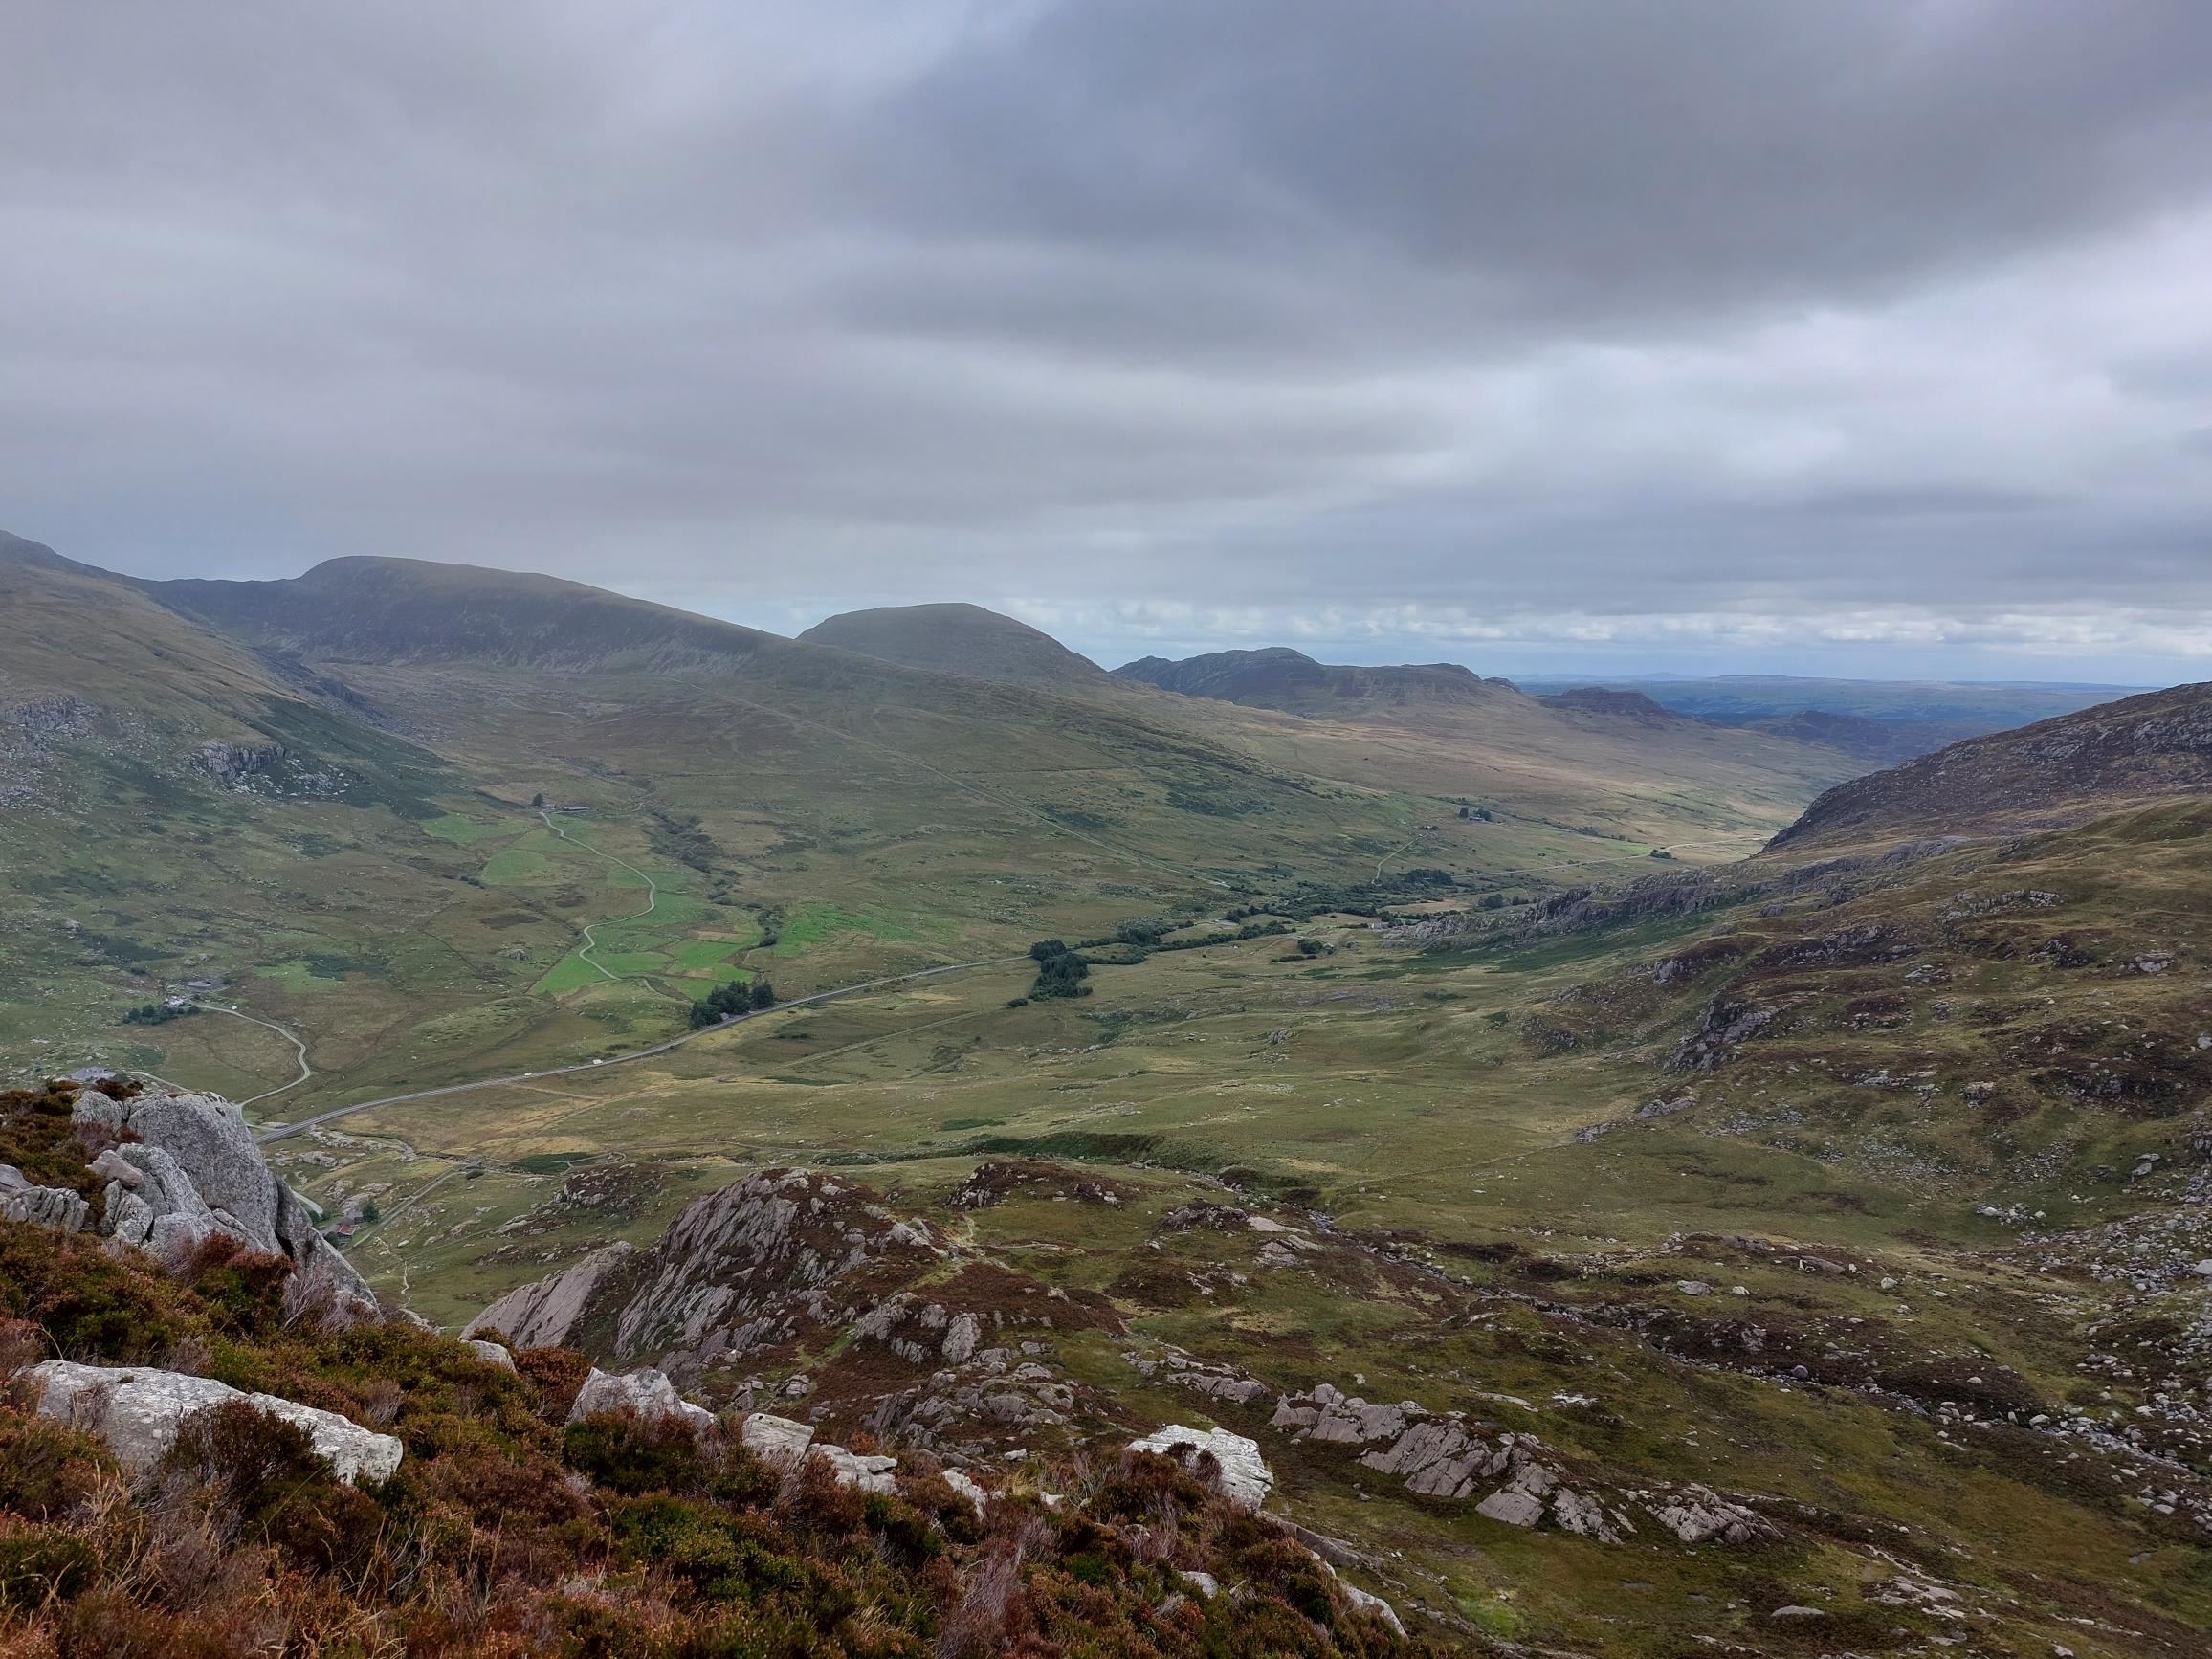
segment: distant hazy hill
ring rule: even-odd
[[[1591,714],[1654,724],[1685,720],[1692,718],[1668,709],[1643,693],[1585,685],[1539,698],[1546,705],[1563,712]]]
[[[2212,682],[2140,695],[2025,727],[1967,741],[1829,789],[1774,845],[1847,843],[1927,834],[1994,832],[2066,823],[2135,801],[2212,789]]]
[[[1521,675],[1515,679],[1522,689],[1537,695],[1574,695],[1600,688],[1640,694],[1668,709],[1722,724],[1766,731],[1792,740],[1829,745],[1867,762],[1887,765],[1965,739],[2063,715],[2147,688],[2058,683],[1995,683],[1861,680],[1775,675],[1674,676],[1669,675],[1608,677],[1599,681],[1562,675]]]
[[[1104,671],[1038,629],[981,607],[962,603],[939,603],[861,610],[833,615],[797,636],[803,643],[831,647],[912,667],[1008,683],[1066,689],[1105,681]]]
[[[1359,713],[1362,704],[1385,707],[1417,704],[1471,704],[1511,688],[1503,681],[1484,680],[1460,665],[1446,664],[1372,667],[1323,664],[1291,648],[1274,647],[1207,653],[1177,661],[1155,656],[1133,661],[1113,671],[1116,675],[1185,695],[1300,714],[1340,716]]]

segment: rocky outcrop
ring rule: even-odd
[[[1304,1396],[1284,1395],[1270,1425],[1301,1440],[1363,1449],[1358,1460],[1364,1468],[1401,1479],[1408,1490],[1428,1496],[1474,1500],[1479,1515],[1520,1527],[1537,1527],[1548,1518],[1563,1531],[1611,1541],[1636,1529],[1622,1507],[1609,1506],[1569,1483],[1565,1470],[1536,1435],[1508,1431],[1489,1434],[1457,1413],[1431,1413],[1411,1401],[1375,1405],[1322,1383]]]
[[[186,1420],[196,1412],[239,1400],[306,1431],[314,1449],[343,1480],[376,1482],[388,1478],[402,1462],[403,1447],[397,1438],[366,1429],[341,1415],[264,1393],[246,1393],[210,1379],[160,1369],[96,1366],[56,1360],[32,1366],[22,1376],[35,1392],[40,1414],[103,1438],[126,1470],[141,1474],[156,1467],[175,1441]]]
[[[27,1222],[70,1234],[83,1230],[90,1221],[90,1206],[81,1195],[70,1189],[50,1187],[33,1183],[12,1165],[0,1164],[0,1219]]]
[[[520,1348],[572,1345],[600,1283],[635,1253],[635,1246],[619,1241],[596,1250],[559,1273],[518,1287],[483,1310],[468,1327],[465,1336],[480,1332],[498,1332]]]
[[[1720,1497],[1702,1486],[1689,1486],[1672,1493],[1644,1497],[1645,1505],[1658,1520],[1685,1543],[1719,1542],[1742,1545],[1777,1537],[1777,1528],[1746,1507]]]
[[[572,1404],[568,1421],[572,1424],[591,1415],[607,1412],[630,1412],[644,1420],[655,1422],[675,1418],[687,1422],[697,1430],[714,1427],[714,1414],[681,1397],[664,1373],[650,1367],[614,1375],[592,1368]]]
[[[896,1491],[896,1458],[888,1455],[856,1453],[840,1445],[816,1444],[812,1453],[826,1460],[837,1484],[856,1488],[862,1492],[888,1494]]]
[[[102,1130],[113,1140],[89,1166],[106,1179],[100,1230],[122,1243],[146,1250],[172,1267],[182,1266],[212,1235],[223,1234],[254,1252],[287,1258],[294,1264],[293,1304],[343,1319],[380,1316],[375,1296],[348,1262],[320,1234],[305,1203],[271,1171],[237,1106],[213,1094],[141,1093],[123,1099],[89,1088],[78,1095],[73,1115],[78,1124]]]
[[[1738,999],[1720,998],[1702,1010],[1697,1026],[1681,1039],[1668,1062],[1669,1069],[1677,1072],[1714,1070],[1729,1057],[1736,1047],[1759,1033],[1775,1017],[1774,1011]]]
[[[1170,1425],[1129,1443],[1129,1450],[1152,1452],[1173,1458],[1197,1471],[1205,1467],[1202,1460],[1209,1457],[1217,1467],[1221,1491],[1230,1502],[1246,1510],[1258,1510],[1274,1485],[1274,1476],[1262,1457],[1256,1441],[1220,1428],[1201,1430],[1179,1425]]]
[[[817,1441],[812,1426],[763,1412],[748,1413],[740,1425],[739,1442],[769,1467],[789,1472],[813,1456],[824,1460],[838,1484],[886,1495],[896,1491],[896,1458],[888,1455],[856,1453],[844,1446]],[[968,1479],[966,1487],[955,1486],[982,1511],[981,1489]]]
[[[927,1228],[896,1217],[863,1190],[820,1173],[773,1168],[694,1201],[652,1248],[609,1247],[561,1273],[510,1293],[471,1322],[471,1332],[498,1330],[517,1343],[572,1345],[611,1360],[650,1361],[688,1386],[706,1373],[827,1326],[840,1333],[874,1310],[898,1285],[940,1258]]]

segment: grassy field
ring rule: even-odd
[[[1780,1653],[1761,1610],[1784,1600],[1822,1605],[1866,1652],[1915,1648],[1947,1627],[1875,1601],[1878,1585],[1914,1563],[1993,1610],[1976,1651],[2177,1652],[2212,1609],[2212,1555],[2135,1500],[2126,1454],[2086,1487],[2077,1443],[1958,1427],[1936,1403],[1975,1391],[2121,1419],[2174,1379],[2093,1363],[2113,1324],[2201,1312],[2202,1291],[2136,1291],[2069,1267],[2090,1238],[2170,1212],[2128,1169],[2148,1150],[2185,1169],[2190,1121],[2059,1097],[2012,1031],[1963,1006],[2053,1008],[2059,982],[2109,1018],[2153,1029],[2212,1029],[2199,981],[2072,969],[1959,941],[1934,918],[1992,880],[2057,893],[2078,938],[2119,924],[2200,961],[2200,823],[2174,807],[2010,851],[1952,853],[1841,905],[1809,895],[1792,915],[1742,911],[1517,948],[1414,950],[1360,916],[1317,915],[1298,930],[1328,949],[1308,958],[1277,935],[1095,967],[1090,997],[1015,1006],[1028,964],[951,977],[753,1021],[636,1068],[371,1112],[279,1153],[326,1204],[374,1189],[385,1216],[355,1247],[364,1269],[445,1322],[611,1236],[647,1243],[690,1198],[765,1164],[834,1165],[1017,1271],[1114,1299],[1131,1335],[1060,1339],[1052,1362],[1139,1421],[1212,1419],[1260,1438],[1303,1522],[1405,1562],[1396,1582],[1480,1631],[1603,1652],[1670,1653],[1703,1634]],[[1364,1480],[1350,1461],[1131,1370],[1128,1352],[1196,1354],[1290,1390],[1327,1381],[1373,1399],[1472,1408],[1590,1467],[1749,1493],[1792,1521],[1788,1546],[1746,1556],[1530,1534]],[[1927,930],[1926,950],[1886,962],[1927,1002],[1951,1002],[1931,1047],[1845,1011],[1873,993],[1833,963],[1793,1028],[1767,1031],[1712,1074],[1667,1072],[1672,1047],[1737,964],[1874,920]],[[1176,1205],[1231,1197],[1302,1227],[1325,1215],[1329,1250],[1294,1270],[1267,1265],[1256,1239],[1163,1228]],[[947,1206],[980,1161],[1031,1160],[1116,1183],[1113,1208],[1037,1194],[974,1212]],[[2050,1095],[2000,1144],[1970,1081]],[[1652,964],[1721,939],[1741,944],[1705,975],[1653,990]],[[1940,1080],[1933,1095],[1852,1080],[1907,1064]],[[2173,902],[2135,910],[2113,862],[2125,848],[2132,874]],[[1694,1104],[1639,1119],[1637,1108],[1688,1094]],[[2166,1257],[2212,1244],[2155,1233]],[[1772,1352],[1816,1368],[1797,1382]]]

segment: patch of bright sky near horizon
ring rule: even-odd
[[[92,563],[146,575],[287,576],[329,556],[378,552],[547,571],[784,631],[864,605],[961,597],[1020,614],[1099,660],[1280,642],[1338,661],[1454,660],[1493,673],[1784,672],[2147,683],[2212,675],[2212,10],[2194,0],[2092,7],[2067,0],[1680,0],[1664,8],[1312,0],[532,0],[354,8],[20,0],[0,26],[0,525]]]

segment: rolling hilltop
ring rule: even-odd
[[[1874,681],[1802,676],[1738,675],[1706,677],[1678,675],[1630,676],[1603,680],[1603,689],[1640,694],[1671,711],[1722,724],[1830,744],[1861,758],[1870,765],[1888,765],[1975,737],[2075,712],[2145,688],[2069,684]],[[1556,675],[1527,675],[1518,682],[1541,696],[1596,688],[1580,679]]]
[[[799,634],[800,642],[830,646],[909,666],[970,677],[1061,690],[1092,687],[1105,678],[1103,670],[1040,630],[998,613],[969,604],[934,604],[847,612],[830,617]]]
[[[1326,665],[1287,647],[1215,653],[1176,661],[1156,657],[1141,658],[1113,671],[1116,675],[1189,696],[1311,715],[1356,716],[1373,709],[1392,709],[1420,704],[1469,705],[1512,689],[1506,681],[1485,680],[1460,665],[1443,664],[1377,668]]]
[[[550,578],[391,559],[337,559],[293,580],[138,582],[12,540],[0,554],[0,576],[17,614],[48,620],[4,668],[15,810],[0,822],[16,909],[6,938],[11,964],[64,1014],[0,1026],[11,1064],[37,1069],[22,1043],[65,1037],[246,1095],[297,1076],[289,1031],[312,1056],[287,1102],[614,1051],[674,1028],[715,984],[761,977],[790,993],[1020,951],[1037,936],[1091,937],[1134,913],[1188,914],[1284,888],[1339,888],[1386,903],[1412,872],[1510,891],[1544,891],[1574,873],[1633,868],[1658,847],[1695,861],[1749,851],[1850,766],[1831,750],[1701,727],[1656,744],[1633,722],[1562,714],[1457,670],[1433,673],[1473,697],[1448,705],[1367,699],[1356,720],[1206,704],[1106,675],[1032,629],[969,607],[921,607],[836,618],[796,641]],[[197,979],[251,1016],[122,1028],[121,1014]],[[73,647],[91,618],[111,649]]]

